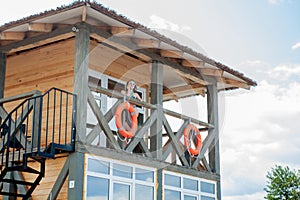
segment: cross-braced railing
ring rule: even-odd
[[[131,99],[125,100],[133,104],[142,107],[145,109],[151,110],[151,113],[138,128],[133,138],[127,140],[124,146],[124,142],[120,142],[120,136],[117,131],[113,131],[109,125],[109,123],[114,118],[116,109],[124,100],[124,96],[118,92],[114,92],[104,88],[90,86],[90,91],[88,95],[88,103],[97,121],[97,124],[93,126],[87,135],[86,143],[92,143],[98,137],[100,137],[100,133],[104,133],[107,143],[106,147],[125,151],[129,153],[133,153],[137,152],[147,157],[155,158],[153,150],[150,147],[150,137],[149,131],[156,120],[161,120],[164,132],[162,138],[162,146],[156,150],[161,151],[161,161],[173,163],[191,168],[200,169],[211,171],[210,167],[206,159],[205,154],[213,141],[215,135],[211,134],[207,134],[203,141],[202,148],[197,156],[190,155],[187,147],[183,144],[184,130],[189,123],[196,125],[200,131],[208,132],[208,128],[213,130],[214,126],[205,122],[163,108],[159,109],[158,105],[153,105],[149,103]],[[118,99],[106,114],[104,115],[95,100],[91,91],[95,91]],[[179,129],[174,131],[166,116],[169,116],[181,119],[182,123]],[[139,151],[135,151],[138,147]]]

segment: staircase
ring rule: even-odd
[[[44,94],[26,99],[11,111],[4,119],[0,121],[0,194],[12,197],[26,199],[30,198],[32,193],[45,175],[45,161],[50,158],[54,159],[58,154],[73,152],[75,147],[75,135],[76,131],[75,127],[76,107],[76,95],[56,88],[52,88]],[[29,181],[25,181],[23,177],[24,173],[29,173],[33,180]]]

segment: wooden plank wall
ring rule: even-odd
[[[74,38],[66,40],[55,43],[10,56],[7,59],[6,77],[5,82],[4,97],[7,97],[34,90],[39,90],[43,93],[53,87],[56,87],[73,93],[74,67],[74,50],[75,42]],[[46,171],[45,178],[43,178],[41,184],[37,187],[33,193],[33,199],[47,199],[47,198],[64,163],[67,157],[63,158],[51,159],[46,160]],[[67,184],[65,183],[57,199],[67,199]],[[16,106],[19,102],[5,104],[5,108],[8,112]],[[25,180],[32,179],[31,175],[23,173]],[[34,163],[30,165],[35,165],[39,163]]]

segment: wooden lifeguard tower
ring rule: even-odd
[[[218,92],[238,88],[248,89],[257,84],[242,74],[191,49],[165,36],[112,11],[96,3],[79,1],[72,4],[5,24],[0,29],[0,190],[3,199],[85,199],[176,200],[221,200],[218,113]],[[123,101],[127,101],[139,111],[138,124],[134,137],[126,140],[121,136],[115,126],[115,110]],[[164,108],[164,102],[186,98],[199,95],[206,100],[207,114],[206,120],[201,120]],[[197,155],[191,155],[189,148],[184,143],[184,131],[189,123],[195,125],[202,136],[202,146]],[[138,92],[144,101],[125,98],[120,92],[128,80],[135,80],[138,86]],[[172,124],[169,119],[175,120],[177,127]]]

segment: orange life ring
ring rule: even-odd
[[[116,120],[116,125],[120,134],[124,137],[127,138],[132,138],[137,129],[137,113],[135,112],[135,108],[130,104],[128,102],[124,102],[118,106],[115,113]],[[130,130],[126,130],[123,126],[122,121],[122,113],[124,109],[128,110],[131,115],[131,118],[132,122]]]
[[[188,124],[184,130],[184,142],[185,146],[189,148],[188,151],[189,151],[191,155],[196,156],[199,154],[202,147],[202,140],[201,136],[197,127],[192,124]],[[196,148],[192,148],[191,146],[190,139],[190,131],[194,131],[194,132],[196,136]]]

